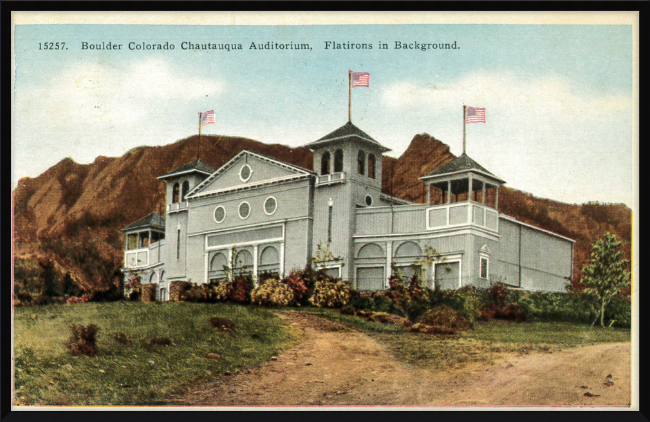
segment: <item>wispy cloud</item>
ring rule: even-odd
[[[573,116],[588,115],[593,116],[632,110],[633,105],[631,96],[611,95],[594,96],[573,91],[568,82],[557,75],[527,79],[522,79],[513,74],[505,73],[474,73],[452,84],[435,86],[408,82],[401,82],[385,88],[382,94],[382,101],[387,107],[406,108],[433,105],[439,110],[447,108],[458,108],[461,103],[476,106],[485,107],[506,112],[511,111],[531,117],[535,115],[543,115],[547,118],[554,115]]]
[[[77,125],[82,121],[100,122],[106,125],[114,125],[123,126],[137,122],[147,116],[161,110],[167,101],[180,98],[190,100],[207,95],[214,95],[223,91],[223,84],[218,79],[190,77],[173,68],[164,60],[148,60],[121,66],[105,64],[100,62],[86,63],[69,67],[39,86],[23,89],[19,97],[18,106],[28,107],[37,102],[41,108],[49,111],[42,120],[46,124],[56,126]]]

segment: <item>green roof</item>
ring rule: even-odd
[[[306,145],[305,146],[311,149],[334,141],[349,140],[355,139],[370,143],[380,147],[383,152],[390,151],[390,149],[383,146],[369,135],[350,122],[347,122],[346,124],[321,138],[313,142]]]
[[[178,174],[182,174],[192,172],[198,172],[203,173],[209,175],[213,173],[215,169],[203,161],[199,158],[193,161],[176,168],[167,174],[157,178],[161,179],[173,176]]]
[[[138,229],[143,228],[148,228],[165,229],[165,218],[159,214],[154,212],[123,228],[122,231],[129,231]]]

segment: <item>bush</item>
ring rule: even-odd
[[[254,289],[251,294],[252,303],[264,306],[271,306],[280,307],[289,306],[293,304],[295,300],[295,293],[289,286],[276,279],[268,279],[265,283]]]
[[[190,286],[186,287],[181,295],[181,300],[188,302],[207,302],[209,298],[207,285],[192,283]]]
[[[529,320],[529,315],[515,302],[519,296],[518,292],[510,292],[504,284],[500,283],[495,283],[487,292],[487,301],[486,305],[481,311],[478,319],[485,321],[492,319],[496,319],[514,321],[525,321]]]
[[[321,272],[314,272],[310,267],[308,267],[303,270],[292,270],[290,274],[281,281],[288,286],[293,292],[295,304],[304,305],[308,304],[309,297],[313,294],[315,283],[318,281],[324,281],[329,278]]]
[[[254,287],[251,275],[238,275],[232,283],[230,295],[230,300],[235,303],[246,304],[250,303],[251,297],[251,293]]]
[[[263,271],[265,272],[260,272],[258,275],[258,285],[263,285],[267,280],[274,279],[279,279],[279,275],[277,272],[267,271]]]
[[[448,306],[440,306],[440,307],[426,311],[420,319],[419,323],[427,325],[435,329],[430,331],[433,332],[443,334],[453,334],[464,331],[470,328],[470,325],[467,319],[459,311]]]
[[[96,344],[96,334],[99,329],[96,325],[92,324],[85,327],[81,325],[74,325],[70,326],[71,332],[71,336],[67,345],[68,348],[71,355],[76,356],[82,355],[93,356],[98,352],[98,348]]]
[[[350,288],[349,284],[341,280],[336,280],[334,281],[317,281],[315,285],[313,294],[309,299],[309,303],[318,307],[339,308],[349,303],[350,299]]]
[[[391,308],[389,312],[408,317],[412,321],[417,320],[429,307],[429,289],[423,287],[421,281],[417,275],[413,275],[410,279],[406,279],[393,272],[389,279],[389,289],[386,295],[391,301]]]
[[[210,288],[210,294],[216,301],[220,302],[224,302],[228,301],[231,295],[232,288],[232,284],[226,281],[222,281],[222,282]]]

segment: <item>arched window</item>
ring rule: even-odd
[[[157,275],[154,271],[150,276],[149,283],[157,283],[158,281]]]
[[[375,155],[373,154],[369,154],[368,159],[368,177],[375,179],[375,160]]]
[[[338,148],[335,152],[334,161],[334,172],[342,172],[343,170],[343,150]]]
[[[330,173],[330,154],[329,152],[325,152],[322,156],[321,161],[321,175],[326,175]]]
[[[224,254],[222,253],[217,253],[212,259],[210,265],[210,271],[217,272],[222,271],[224,270],[224,266],[227,266],[227,260]]]
[[[363,246],[359,251],[357,255],[358,258],[385,258],[386,255],[382,247],[374,243],[370,243]]]
[[[190,188],[189,181],[184,181],[182,185],[182,191],[181,198],[181,202],[185,201],[185,198],[186,196],[189,192]]]
[[[242,250],[237,253],[235,260],[235,268],[238,272],[245,271],[251,271],[253,266],[253,258],[250,252],[246,250]]]
[[[178,183],[175,183],[173,186],[173,195],[172,202],[174,203],[178,203],[179,201],[180,192],[180,188]]]
[[[366,174],[365,173],[365,154],[363,150],[359,150],[358,157],[358,173],[362,175]]]

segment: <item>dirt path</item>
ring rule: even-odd
[[[303,333],[303,342],[262,367],[228,376],[223,375],[206,384],[197,387],[170,405],[178,406],[405,406],[558,405],[630,405],[630,343],[605,344],[510,358],[495,365],[435,372],[419,369],[399,362],[376,341],[366,335],[316,316],[299,312],[287,312],[280,315]],[[595,396],[584,396],[587,392]]]

